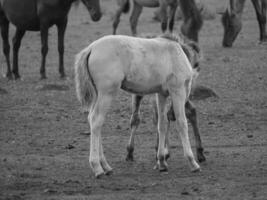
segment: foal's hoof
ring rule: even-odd
[[[109,176],[113,174],[113,170],[108,170],[110,171],[105,171],[105,175]]]
[[[156,165],[155,165],[153,169],[155,170],[156,169],[160,171],[161,172],[167,172],[168,170],[168,166],[166,161],[158,161]]]
[[[190,171],[194,173],[201,172],[201,168],[199,167],[199,168],[193,169]]]
[[[165,156],[165,160],[167,161],[170,157],[170,154],[168,152]]]
[[[100,172],[95,174],[95,178],[99,179],[105,175],[105,173],[104,172]]]

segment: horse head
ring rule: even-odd
[[[241,16],[236,14],[235,12],[232,12],[227,9],[223,14],[222,17],[222,22],[224,29],[224,33],[222,45],[225,47],[231,47],[236,38],[240,31],[242,27],[241,18]]]
[[[100,1],[98,0],[81,0],[83,3],[87,8],[93,21],[99,21],[102,16],[100,5]]]

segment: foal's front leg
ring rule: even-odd
[[[186,96],[185,92],[181,87],[181,90],[179,91],[173,91],[171,95],[172,100],[173,104],[173,108],[175,115],[176,120],[179,130],[183,148],[184,152],[184,156],[188,159],[191,170],[191,171],[195,172],[200,170],[200,166],[198,164],[195,159],[192,151],[191,146],[189,139],[188,132],[188,126],[186,117],[185,112],[185,102]]]
[[[141,101],[143,97],[144,96],[136,95],[132,95],[132,114],[130,123],[131,129],[131,134],[127,147],[127,155],[126,160],[128,161],[132,161],[134,160],[133,156],[134,148],[134,137],[137,129],[140,123],[140,111],[139,113]]]
[[[165,149],[166,131],[166,126],[165,128],[167,121],[165,111],[167,101],[167,97],[160,94],[157,94],[157,102],[158,120],[158,146],[157,159],[157,163],[156,168],[158,168],[160,172],[161,171],[167,171],[167,164],[165,154]]]

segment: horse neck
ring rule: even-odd
[[[192,18],[192,16],[199,12],[197,8],[194,0],[180,0],[180,7],[183,13],[184,17],[184,18],[189,19],[187,18]]]
[[[231,13],[235,13],[237,15],[242,15],[244,9],[245,1],[247,0],[230,0],[230,8],[229,8]]]
[[[63,5],[67,7],[71,7],[69,6],[73,5],[71,4],[77,0],[60,0],[61,5]]]

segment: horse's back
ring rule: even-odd
[[[164,86],[168,82],[170,77],[176,77],[182,82],[187,79],[190,79],[191,75],[190,64],[182,50],[176,42],[169,41],[163,38],[158,38],[148,39],[117,35],[115,36],[106,36],[95,41],[90,46],[91,53],[89,61],[89,65],[90,71],[96,80],[95,79],[96,85],[121,85],[122,88],[130,92],[144,94],[164,91]]]
[[[25,30],[38,30],[39,28],[39,22],[37,14],[37,0],[2,0],[2,9],[4,12],[9,21],[17,27],[17,28]]]

